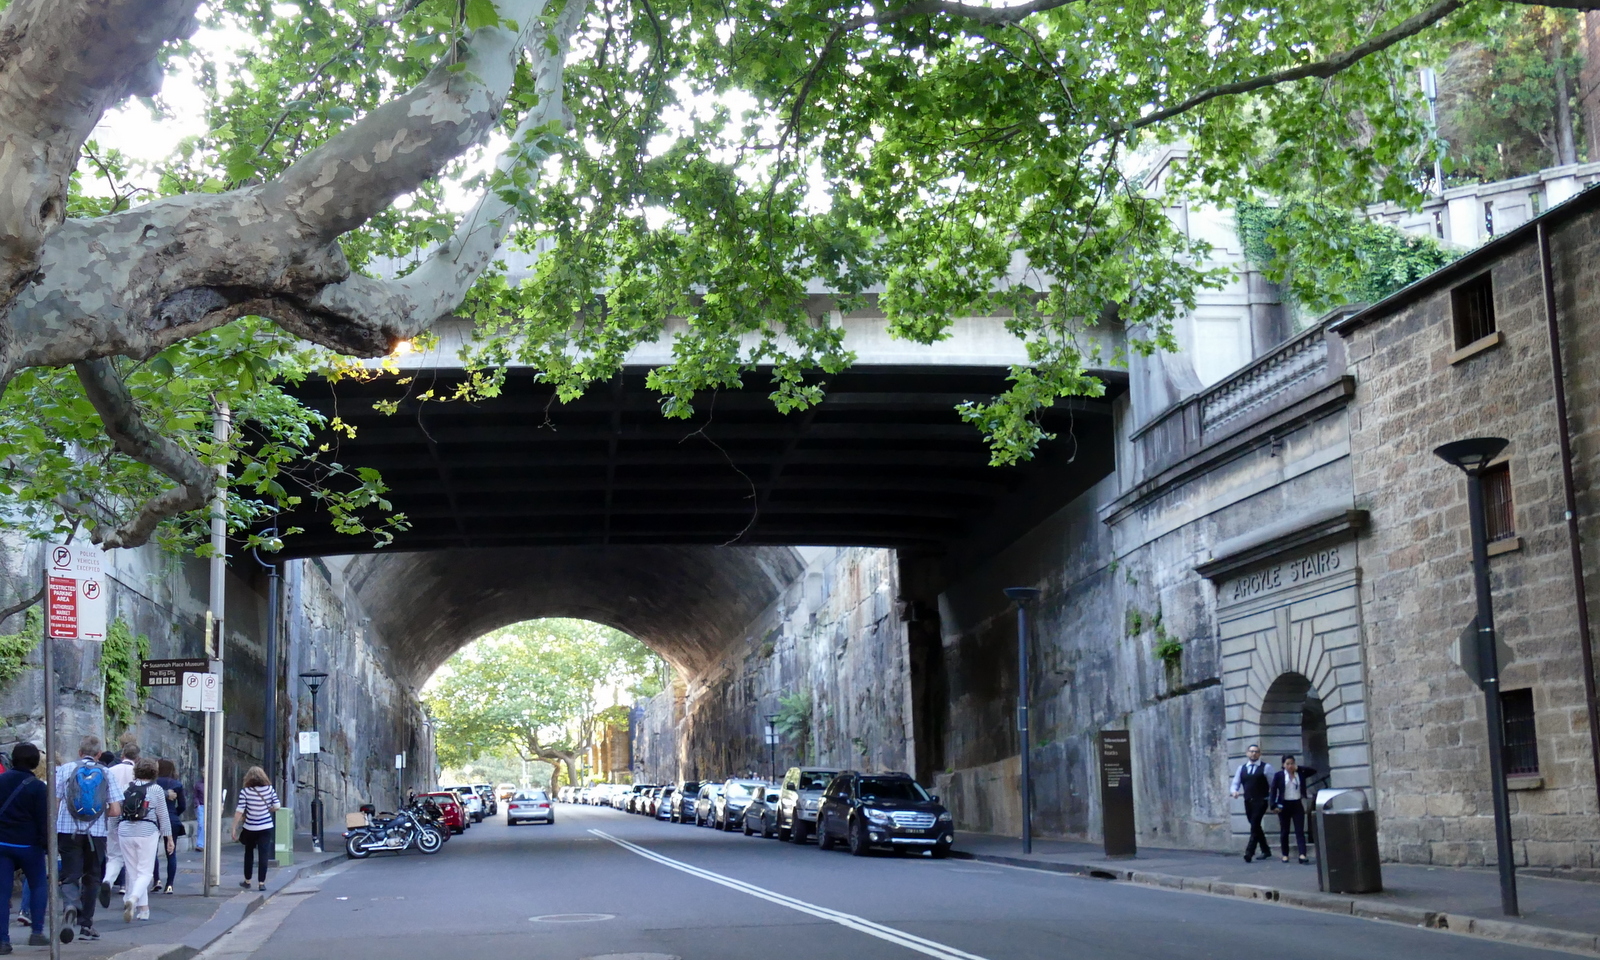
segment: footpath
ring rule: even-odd
[[[245,890],[238,885],[243,876],[243,846],[232,842],[222,848],[222,885],[217,894],[208,898],[201,894],[201,853],[190,850],[178,852],[178,872],[173,894],[153,893],[149,896],[151,920],[126,923],[122,920],[121,895],[113,892],[110,908],[96,907],[94,926],[102,938],[97,941],[74,941],[61,947],[62,957],[74,960],[104,960],[121,954],[129,960],[188,960],[216,940],[278,892],[302,877],[312,875],[344,861],[342,846],[333,852],[311,853],[309,836],[297,837],[295,863],[287,867],[269,867],[266,891]],[[17,925],[12,915],[11,938],[17,955],[47,955],[48,947],[27,947],[29,928]],[[161,864],[163,886],[166,868],[164,855]]]
[[[1142,848],[1136,859],[1108,859],[1098,844],[1035,839],[1032,854],[1023,856],[1018,838],[959,832],[955,857],[1212,895],[1227,896],[1411,925],[1600,957],[1600,883],[1517,874],[1521,917],[1508,919],[1501,914],[1497,871],[1490,869],[1455,868],[1386,863],[1382,867],[1383,891],[1375,894],[1330,894],[1318,892],[1317,866],[1281,862],[1276,856],[1246,864],[1241,855],[1158,848]]]

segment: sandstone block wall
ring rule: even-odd
[[[723,664],[683,680],[682,690],[668,690],[646,702],[635,752],[637,776],[654,782],[750,775],[766,776],[801,763],[878,771],[911,769],[914,751],[909,712],[905,631],[898,608],[896,557],[891,550],[806,548],[806,570],[745,629],[745,637]],[[810,697],[807,735],[783,739],[771,758],[764,737],[765,717],[779,713],[779,697],[799,693]]]
[[[1600,835],[1564,505],[1550,357],[1537,249],[1532,240],[1502,254],[1490,269],[1500,344],[1455,364],[1450,291],[1445,288],[1351,333],[1348,348],[1358,387],[1351,410],[1352,470],[1357,502],[1371,513],[1370,532],[1360,540],[1374,762],[1383,853],[1406,862],[1486,864],[1495,860],[1483,697],[1450,659],[1456,637],[1475,615],[1465,483],[1462,473],[1431,455],[1438,444],[1476,436],[1506,436],[1518,539],[1490,561],[1497,631],[1515,656],[1502,670],[1502,690],[1532,689],[1541,782],[1511,795],[1516,856],[1522,864],[1591,868],[1600,865]],[[1594,361],[1600,318],[1595,309],[1597,221],[1592,215],[1557,228],[1553,236],[1560,282],[1558,299],[1570,355],[1568,385],[1579,442],[1579,473],[1591,605],[1596,604],[1595,554],[1595,429],[1600,420],[1600,377]]]

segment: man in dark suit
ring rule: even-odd
[[[1295,831],[1299,864],[1308,864],[1305,831],[1306,780],[1316,775],[1316,768],[1299,767],[1293,755],[1284,755],[1282,759],[1282,769],[1273,775],[1268,805],[1277,811],[1280,824],[1280,846],[1283,862],[1289,862],[1288,838],[1291,825]]]
[[[1244,857],[1247,863],[1253,860],[1258,844],[1261,858],[1265,859],[1270,856],[1270,846],[1263,832],[1261,823],[1270,805],[1269,800],[1274,772],[1270,765],[1261,760],[1261,752],[1258,745],[1252,744],[1247,749],[1247,759],[1235,772],[1230,786],[1232,798],[1243,796],[1246,817],[1250,827],[1250,833]]]

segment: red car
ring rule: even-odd
[[[466,814],[458,798],[454,793],[445,791],[423,794],[418,797],[430,800],[440,808],[444,823],[452,834],[461,834],[465,832],[467,825]]]

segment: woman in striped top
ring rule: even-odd
[[[254,855],[259,855],[258,890],[265,890],[265,881],[275,826],[274,814],[280,804],[279,799],[263,769],[257,765],[247,771],[242,789],[239,794],[232,826],[233,840],[244,842],[244,878],[240,885],[246,888],[250,886]]]

